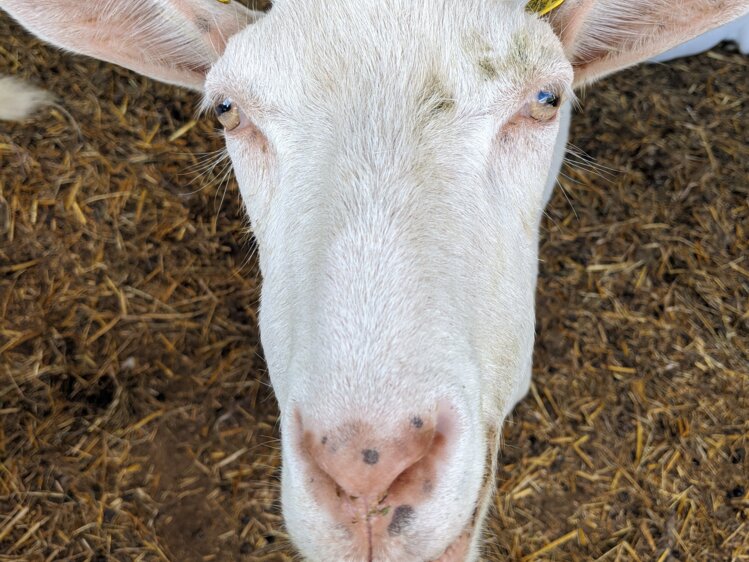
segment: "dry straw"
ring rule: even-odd
[[[278,510],[279,457],[276,408],[259,349],[257,327],[258,271],[233,180],[221,181],[223,163],[196,181],[205,160],[222,146],[211,119],[194,120],[197,97],[110,66],[46,48],[0,16],[0,74],[20,75],[55,92],[68,114],[52,107],[24,125],[0,124],[0,561],[135,560],[293,560]],[[626,72],[588,91],[572,135],[578,150],[544,221],[538,301],[538,331],[533,390],[506,425],[495,505],[484,550],[487,561],[737,561],[749,559],[749,461],[746,454],[749,428],[749,125],[749,71],[746,58],[720,50],[691,60]]]

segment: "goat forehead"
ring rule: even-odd
[[[234,37],[209,81],[235,88],[250,87],[262,102],[288,106],[300,105],[309,107],[334,100],[347,103],[362,99],[361,91],[376,84],[387,87],[366,92],[371,99],[408,94],[402,101],[415,103],[454,98],[482,103],[488,92],[487,82],[509,85],[523,80],[528,71],[541,74],[561,58],[556,38],[548,27],[522,11],[520,3],[514,1],[418,2],[395,0],[352,2],[333,0],[325,2],[280,2],[265,19]]]

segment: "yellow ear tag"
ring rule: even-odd
[[[565,0],[529,0],[527,7],[526,7],[528,11],[534,12],[542,16],[547,14],[558,7],[563,4]]]

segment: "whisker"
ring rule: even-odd
[[[570,207],[576,219],[579,221],[579,216],[570,198],[566,189],[562,183],[557,178],[557,182],[556,182]],[[564,174],[560,172],[560,176],[570,179],[569,177]]]
[[[218,188],[215,196],[214,197],[214,203],[219,191],[221,191],[221,198],[216,213],[216,219],[217,219],[222,207],[230,184],[233,177],[233,169],[230,161],[225,163],[220,172],[221,176],[218,184]]]
[[[198,188],[188,192],[184,195],[193,195],[205,189],[214,183],[212,179],[216,178],[215,170],[219,165],[224,164],[219,174],[224,174],[227,166],[231,166],[228,153],[225,148],[201,155],[197,163],[186,168],[179,174],[193,176],[187,184],[192,186],[196,182],[200,184]]]

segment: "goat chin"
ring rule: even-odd
[[[54,103],[55,99],[51,94],[45,91],[16,78],[8,77],[0,77],[0,120],[15,121],[20,121],[29,118],[36,112],[44,107]]]

